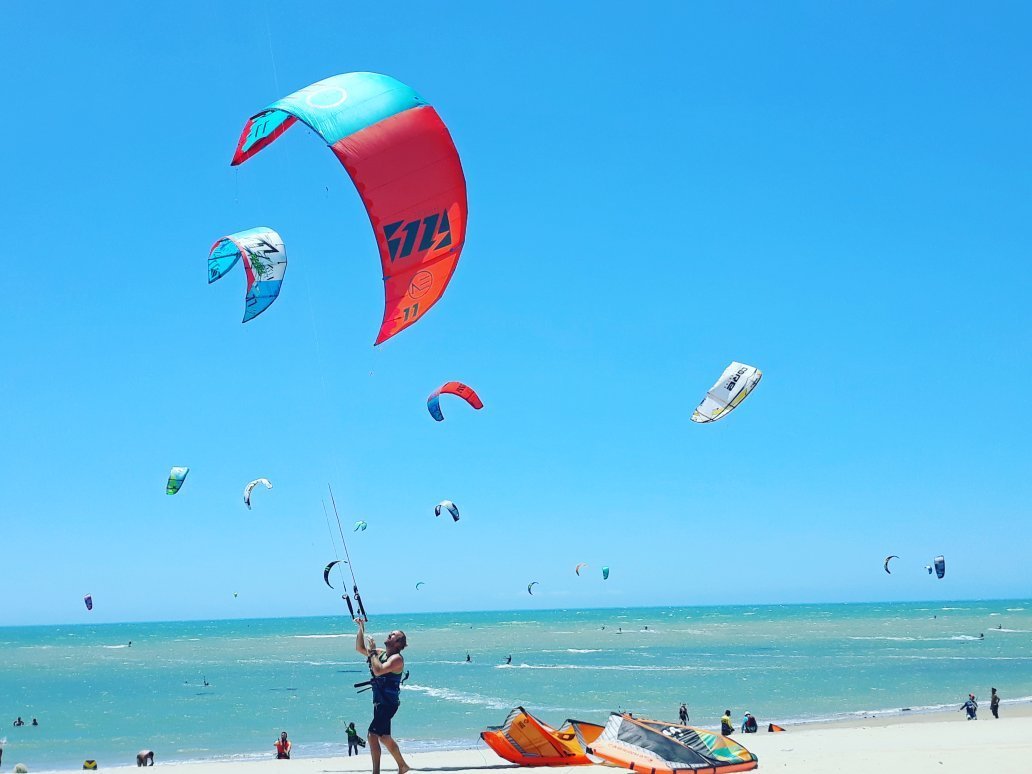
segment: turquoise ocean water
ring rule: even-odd
[[[483,727],[500,723],[512,707],[521,704],[554,725],[569,717],[601,723],[616,708],[663,719],[675,719],[679,702],[689,703],[691,724],[714,727],[725,708],[781,723],[958,707],[970,691],[977,695],[987,715],[989,687],[996,686],[1006,701],[1032,701],[1032,600],[1001,601],[493,612],[375,616],[368,627],[379,643],[393,627],[407,631],[410,645],[405,654],[410,672],[393,732],[407,751],[472,747]],[[0,738],[6,737],[4,766],[24,761],[32,771],[79,768],[87,757],[105,766],[133,764],[139,748],[155,749],[159,762],[267,757],[280,730],[289,731],[297,757],[346,753],[343,726],[352,719],[363,732],[371,717],[371,698],[351,687],[369,674],[354,648],[354,626],[347,617],[0,628]],[[11,727],[19,714],[27,723],[38,717],[40,726]]]

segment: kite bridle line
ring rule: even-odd
[[[362,620],[367,622],[368,618],[360,595],[355,576],[353,563],[351,561],[346,542],[338,511],[333,494],[331,484],[327,484],[341,539],[350,573],[351,573],[353,584],[353,592]],[[344,597],[353,618],[355,618],[354,610],[351,602],[345,592]]]

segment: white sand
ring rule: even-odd
[[[987,708],[980,708],[978,721],[967,721],[961,711],[791,727],[784,733],[734,734],[735,738],[759,757],[759,771],[791,772],[801,774],[986,774],[994,772],[1032,772],[1032,705],[1003,705],[1000,720],[993,719]],[[158,750],[157,767],[175,769],[176,774],[315,774],[370,771],[370,758],[367,752],[355,757],[303,758],[286,761],[223,762],[163,764]],[[468,750],[412,754],[405,757],[415,771],[454,774],[480,774],[520,768],[497,757],[485,744]],[[583,766],[539,769],[544,774],[614,774],[614,767]],[[110,766],[110,762],[99,761],[102,771],[137,772],[137,766]],[[388,774],[398,771],[392,758],[384,751],[382,772]],[[4,761],[6,771],[17,761]]]

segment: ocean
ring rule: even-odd
[[[960,707],[969,692],[976,694],[987,715],[990,686],[997,687],[1005,703],[1032,700],[1032,600],[1001,601],[653,608],[454,613],[374,616],[368,627],[379,643],[392,628],[405,629],[410,643],[405,655],[409,673],[393,732],[405,752],[475,747],[480,730],[499,723],[519,704],[555,726],[568,717],[601,723],[615,709],[675,721],[680,702],[688,703],[691,724],[715,729],[725,708],[737,719],[748,710],[765,726]],[[270,619],[0,628],[0,738],[6,738],[4,766],[24,761],[32,771],[80,768],[84,759],[96,759],[101,766],[133,765],[138,749],[155,749],[157,762],[268,758],[280,730],[288,730],[297,757],[347,754],[344,727],[351,720],[363,733],[371,717],[371,697],[351,687],[369,676],[364,661],[354,650],[354,625],[347,617]],[[19,715],[27,725],[11,725]]]

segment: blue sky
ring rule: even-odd
[[[12,31],[0,53],[9,100],[3,125],[5,269],[0,508],[5,596],[0,624],[328,614],[343,607],[320,577],[334,550],[320,503],[332,481],[345,526],[364,518],[369,530],[347,537],[369,611],[972,598],[1028,595],[1031,537],[1029,204],[1032,200],[1029,7],[1021,4],[864,3],[556,4],[135,3],[4,4],[0,25]],[[373,350],[383,305],[378,256],[366,215],[346,173],[316,136],[298,126],[240,169],[228,165],[245,119],[272,101],[321,78],[358,69],[387,73],[415,87],[447,122],[463,162],[471,204],[467,246],[445,298],[417,325]],[[220,236],[263,224],[279,230],[291,258],[282,297],[263,317],[241,326],[244,280],[239,271],[209,288],[205,272],[208,247]],[[765,379],[739,411],[714,426],[693,426],[690,411],[733,359],[762,367]],[[479,413],[446,398],[441,425],[426,414],[426,394],[452,378],[474,385],[487,406]],[[167,498],[163,488],[170,465],[192,467],[182,492]],[[276,484],[244,509],[242,486],[260,475]],[[460,505],[461,522],[433,518],[433,504],[447,497]],[[922,567],[941,552],[949,563],[944,581],[927,578]],[[891,578],[880,567],[887,553],[901,555]]]

